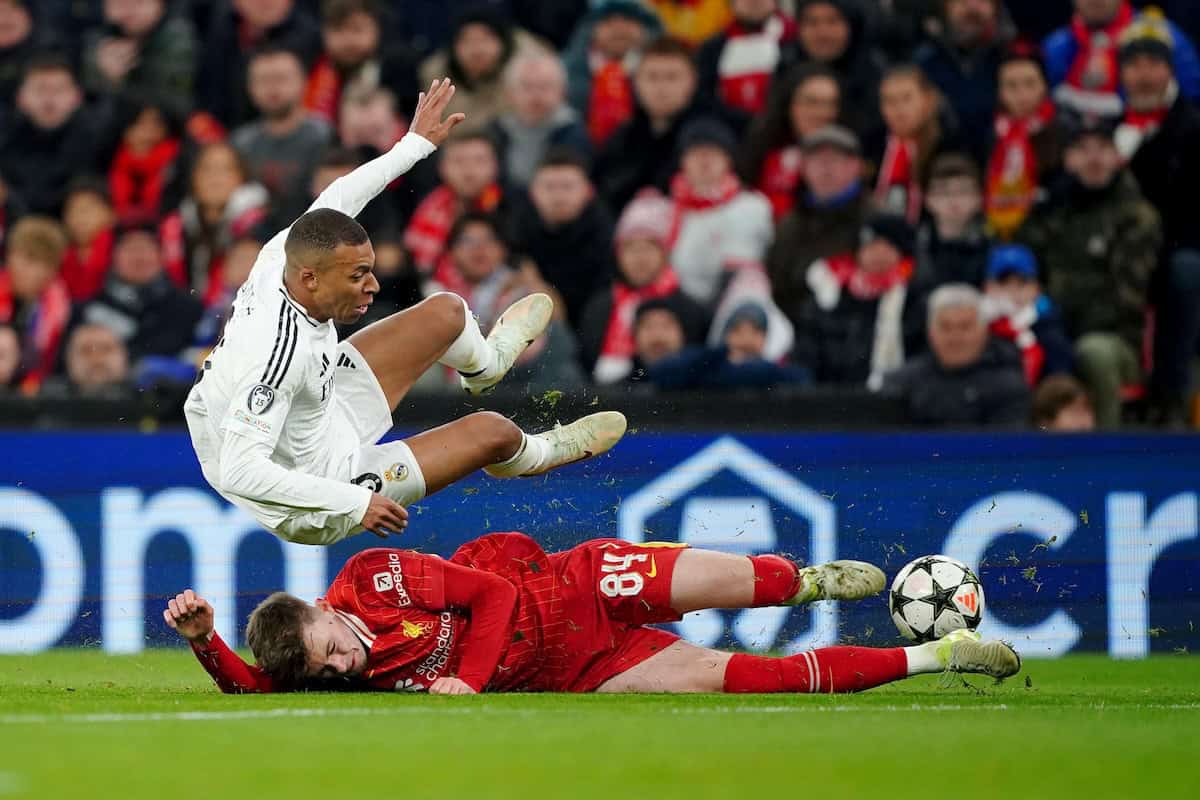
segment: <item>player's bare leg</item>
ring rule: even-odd
[[[879,569],[865,562],[841,561],[801,568],[789,560],[775,555],[741,556],[699,549],[688,549],[681,551],[675,563],[671,586],[671,608],[681,614],[708,608],[742,608],[800,604],[825,599],[857,600],[877,594],[884,588],[885,577]]]

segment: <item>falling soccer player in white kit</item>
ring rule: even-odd
[[[540,434],[528,435],[500,414],[481,411],[403,441],[375,444],[392,425],[392,412],[416,380],[437,362],[458,371],[469,394],[485,393],[503,377],[526,346],[540,335],[550,320],[554,303],[543,293],[525,297],[502,314],[486,340],[461,296],[442,292],[365,328],[339,344],[334,323],[353,324],[365,314],[380,286],[372,273],[375,257],[368,235],[353,217],[389,184],[435,150],[464,115],[442,116],[455,90],[449,79],[437,81],[420,97],[409,131],[393,149],[332,183],[305,214],[264,246],[245,284],[239,289],[222,339],[207,359],[184,405],[187,424],[205,479],[227,500],[251,513],[262,525],[289,542],[328,545],[364,530],[383,536],[407,526],[406,506],[481,468],[496,477],[529,476],[608,451],[624,434],[626,422],[619,412],[602,412]]]

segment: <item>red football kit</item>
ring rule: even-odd
[[[646,625],[680,619],[669,603],[672,573],[683,545],[673,543],[634,544],[616,539],[591,540],[563,553],[546,554],[530,537],[520,533],[492,533],[462,545],[449,560],[405,550],[378,548],[360,552],[349,560],[328,589],[325,600],[367,647],[367,663],[358,681],[378,690],[424,691],[439,677],[456,676],[477,691],[550,691],[588,692],[672,644],[678,636]],[[283,690],[256,666],[248,665],[215,634],[209,644],[192,646],[199,660],[224,692],[266,692]]]

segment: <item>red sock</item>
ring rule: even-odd
[[[834,693],[857,692],[907,677],[907,661],[903,648],[828,647],[781,658],[734,654],[727,665],[724,678],[724,692],[729,693]]]
[[[768,554],[749,557],[753,565],[755,577],[753,607],[776,606],[781,605],[794,596],[800,589],[800,578],[798,566],[791,561],[776,555]]]

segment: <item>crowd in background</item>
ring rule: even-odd
[[[865,388],[897,397],[917,424],[1113,428],[1133,415],[1152,424],[1186,424],[1200,332],[1200,231],[1191,202],[1200,183],[1200,2],[1165,2],[1143,9],[1125,0],[409,0],[0,0],[0,394],[119,397],[162,383],[189,384],[265,240],[297,217],[323,188],[400,140],[421,86],[449,75],[466,120],[436,155],[388,188],[359,217],[374,241],[381,290],[365,324],[442,289],[464,295],[486,330],[510,302],[531,291],[550,292],[558,310],[547,334],[529,349],[512,380],[532,391],[635,383],[658,391],[748,389],[811,384]],[[438,368],[419,387],[448,391],[458,383]]]

